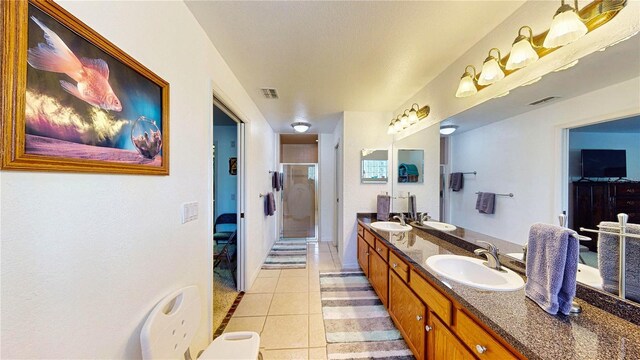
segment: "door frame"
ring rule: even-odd
[[[319,186],[319,168],[318,163],[280,163],[280,172],[284,173],[284,167],[287,165],[304,165],[308,166],[313,165],[315,170],[315,177],[314,206],[314,222],[315,230],[314,228],[315,237],[310,237],[304,238],[309,242],[316,242],[320,240],[319,233],[319,206],[318,202],[319,198],[318,194]],[[286,191],[286,186],[281,193],[280,208],[282,209],[281,214],[281,230],[280,237],[284,239],[284,191]],[[287,176],[282,176],[285,178]]]

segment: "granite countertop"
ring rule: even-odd
[[[393,249],[425,276],[439,286],[441,290],[454,299],[529,359],[640,359],[640,327],[593,306],[580,299],[575,300],[581,305],[583,312],[577,316],[549,315],[534,302],[525,297],[524,289],[510,292],[483,291],[448,280],[431,271],[424,263],[429,256],[440,254],[452,254],[475,257],[473,250],[479,247],[472,242],[461,241],[465,233],[449,234],[436,230],[425,231],[414,227],[412,231],[402,234],[377,231],[368,226],[371,222],[370,215],[358,214],[358,222],[380,238],[386,240],[388,246]]]

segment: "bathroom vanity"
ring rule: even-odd
[[[482,246],[435,229],[427,231],[415,228],[405,233],[377,231],[368,225],[373,221],[369,214],[357,214],[358,262],[410,348],[417,359],[640,359],[640,327],[576,298],[584,311],[576,316],[551,316],[525,297],[524,289],[506,292],[479,290],[441,277],[426,265],[426,260],[433,255],[451,254],[475,257],[473,250]]]

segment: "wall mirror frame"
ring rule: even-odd
[[[360,178],[362,184],[384,184],[388,183],[389,177],[389,151],[386,149],[362,149],[360,153],[361,157],[360,162],[361,167]]]

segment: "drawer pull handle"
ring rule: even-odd
[[[379,252],[380,252],[383,250],[380,248],[375,249]]]
[[[371,255],[370,254],[368,251],[364,254],[367,256]]]
[[[627,205],[633,205],[634,203],[634,201],[627,201]]]
[[[421,321],[423,318],[421,315],[417,315],[416,318],[417,321]]]
[[[394,269],[398,267],[398,264],[397,263],[393,263],[392,266]]]
[[[486,352],[487,348],[484,346],[480,345],[476,345],[476,349],[478,353],[482,354]]]
[[[627,189],[626,192],[631,193],[635,193],[635,189]]]
[[[432,327],[428,325],[426,325],[425,328],[426,332],[428,332],[432,330]]]

